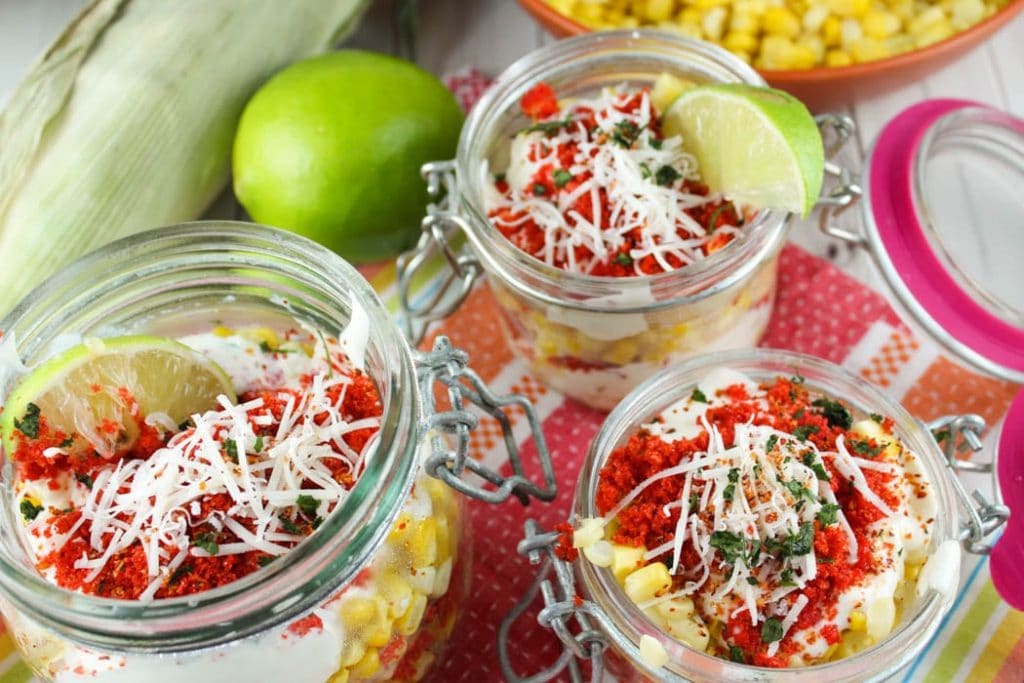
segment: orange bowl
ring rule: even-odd
[[[1024,0],[1014,0],[990,17],[944,40],[925,47],[883,59],[841,67],[819,67],[797,70],[776,70],[758,69],[759,73],[774,87],[788,91],[804,101],[812,110],[819,111],[840,106],[909,84],[966,53],[1008,22],[1024,8]],[[553,35],[563,37],[585,33],[591,30],[582,24],[558,12],[544,0],[519,0],[522,7]]]

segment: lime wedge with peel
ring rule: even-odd
[[[695,155],[702,181],[713,191],[722,193],[731,200],[758,208],[785,210],[805,216],[811,211],[820,193],[824,171],[824,153],[821,135],[813,118],[803,103],[784,91],[741,84],[713,84],[683,90],[663,115],[663,131],[666,136],[681,136],[685,150]]]
[[[221,394],[235,401],[231,380],[221,368],[202,354],[174,340],[151,336],[126,336],[106,339],[90,339],[37,366],[12,391],[3,408],[0,424],[4,449],[9,455],[14,453],[15,433],[19,431],[28,438],[37,438],[43,424],[50,435],[61,432],[70,440],[64,448],[75,452],[94,449],[104,456],[132,445],[138,435],[140,423],[149,415],[160,414],[160,420],[178,425],[194,413],[214,408]]]

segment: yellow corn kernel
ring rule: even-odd
[[[642,661],[652,668],[657,669],[666,665],[669,661],[669,657],[662,644],[650,635],[642,634],[639,645],[639,653]]]
[[[583,548],[583,553],[587,560],[596,566],[603,567],[608,567],[612,564],[614,557],[613,545],[604,540],[601,540]]]
[[[832,661],[839,646],[838,642],[829,646],[825,652],[823,656],[823,661]]]
[[[427,566],[412,569],[409,575],[409,582],[414,591],[429,596],[433,589],[436,580],[437,570],[434,566]]]
[[[904,569],[904,574],[905,578],[909,581],[916,581],[920,573],[922,564],[907,564]]]
[[[900,29],[901,21],[895,14],[879,10],[873,9],[866,13],[862,20],[862,24],[863,30],[866,36],[877,39],[882,39],[894,34]]]
[[[679,95],[686,90],[695,86],[694,82],[676,77],[667,73],[661,73],[656,79],[651,90],[651,103],[657,110],[662,112],[666,111]]]
[[[222,325],[219,325],[213,328],[212,332],[215,336],[224,338],[225,337],[229,337],[234,335],[234,331],[230,328],[226,327]]]
[[[598,3],[586,2],[577,3],[572,12],[573,16],[585,22],[597,22],[603,20],[604,11],[603,7]]]
[[[451,557],[442,562],[438,567],[431,593],[432,596],[439,597],[447,593],[451,579],[453,567],[453,562]]]
[[[825,4],[833,13],[842,17],[856,17],[863,16],[869,9],[871,5],[871,0],[826,0]]]
[[[613,557],[611,569],[617,581],[622,584],[628,575],[637,570],[643,560],[643,556],[647,550],[642,546],[635,547],[613,544]]]
[[[435,516],[436,534],[436,542],[438,561],[442,562],[452,557],[454,552],[451,546],[452,536],[449,523],[447,517]]]
[[[558,12],[564,15],[572,15],[575,3],[575,0],[548,0],[549,5]]]
[[[644,15],[646,19],[652,22],[657,23],[668,20],[672,15],[674,8],[674,0],[647,0],[644,6]]]
[[[700,25],[702,14],[700,10],[694,7],[686,7],[677,14],[675,22],[681,26],[700,27]]]
[[[874,643],[865,632],[857,632],[849,630],[843,633],[839,644],[834,654],[833,659],[844,659],[865,649]]]
[[[735,6],[729,21],[729,28],[730,32],[743,33],[755,36],[761,31],[762,25],[762,19],[761,15],[746,11],[741,11]]]
[[[350,638],[343,646],[340,661],[340,666],[344,668],[351,667],[361,660],[366,653],[366,647],[363,642],[354,638]]]
[[[644,602],[653,598],[671,586],[671,577],[665,564],[660,562],[654,562],[631,573],[625,578],[624,589],[627,595],[636,603]]]
[[[727,16],[727,11],[725,7],[714,7],[704,12],[700,24],[706,38],[715,41],[720,40],[724,32],[725,24]]]
[[[658,603],[654,608],[665,620],[674,619],[678,619],[683,617],[692,615],[695,611],[695,607],[691,598],[687,597],[678,597]]]
[[[830,50],[826,53],[825,60],[825,65],[832,67],[838,67],[851,65],[853,62],[852,57],[847,53],[841,50]]]
[[[390,641],[392,633],[392,622],[389,616],[389,606],[386,600],[380,596],[374,596],[375,609],[375,614],[373,619],[362,629],[362,636],[366,644],[371,647],[383,647]]]
[[[624,365],[631,362],[636,358],[638,350],[638,343],[636,339],[630,338],[626,338],[614,342],[605,353],[604,360],[617,365]]]
[[[422,594],[414,594],[407,611],[395,620],[395,626],[398,633],[404,636],[410,636],[414,634],[419,627],[426,610],[427,602],[426,596]]]
[[[718,7],[724,7],[730,4],[730,0],[690,0],[689,4],[690,4],[700,10],[706,10]]]
[[[822,36],[826,46],[831,47],[839,46],[841,42],[841,21],[838,17],[830,16],[825,19],[822,25],[821,30]]]
[[[280,339],[275,331],[268,327],[259,327],[255,328],[249,328],[241,331],[241,335],[246,338],[257,342],[271,349],[277,349],[280,345]]]
[[[381,663],[378,650],[375,648],[371,648],[366,653],[362,659],[351,669],[351,674],[360,679],[368,679],[375,675],[381,668]]]
[[[924,47],[943,40],[953,35],[954,32],[948,21],[940,24],[933,24],[919,31],[914,33],[915,43],[916,47]]]
[[[907,27],[910,33],[914,34],[918,34],[924,31],[930,26],[947,23],[946,16],[941,7],[932,5],[923,11],[918,13],[909,20]]]
[[[328,683],[348,683],[349,678],[350,674],[348,668],[342,669],[336,673],[329,679]]]
[[[872,440],[878,445],[883,447],[883,454],[888,459],[896,459],[900,454],[900,448],[896,439],[885,431],[882,425],[870,419],[866,419],[854,423],[851,429],[852,432]]]
[[[413,590],[409,583],[400,576],[394,573],[388,572],[378,576],[377,581],[381,592],[388,604],[388,612],[391,617],[396,617],[402,614],[407,610],[413,595]]]
[[[699,621],[695,615],[689,615],[667,620],[666,630],[674,637],[693,648],[703,652],[707,649],[710,638],[709,630]]]
[[[818,32],[822,27],[824,23],[829,16],[829,9],[823,5],[815,4],[810,7],[803,15],[801,23],[804,29],[809,32],[814,33]]]
[[[806,35],[800,37],[796,44],[800,49],[809,51],[813,56],[814,60],[814,64],[819,64],[824,60],[825,52],[825,47],[824,42],[819,35]]]
[[[865,613],[860,611],[851,611],[849,619],[849,626],[851,630],[861,632],[866,631],[866,625],[867,621]]]
[[[856,62],[866,62],[884,58],[891,54],[884,43],[873,38],[863,37],[853,42],[851,47],[851,51],[853,58]]]
[[[373,621],[377,613],[377,605],[373,599],[364,597],[353,597],[343,600],[339,608],[339,615],[346,628],[351,631],[358,631]]]
[[[578,549],[586,547],[604,538],[604,525],[601,519],[597,518],[588,518],[582,520],[579,526],[573,531],[573,547]]]
[[[744,52],[751,53],[756,49],[758,42],[754,35],[747,33],[739,33],[734,31],[727,34],[721,44],[727,49],[734,52]]]
[[[869,604],[866,611],[866,631],[869,638],[876,642],[887,635],[892,631],[895,621],[895,604],[892,598],[879,598]]]
[[[768,8],[765,13],[763,19],[763,27],[765,32],[769,34],[782,36],[790,38],[796,37],[800,31],[800,21],[794,13],[785,7],[772,6]]]
[[[843,48],[848,51],[852,51],[852,47],[855,42],[863,38],[863,30],[860,24],[856,19],[847,18],[842,20],[840,29],[841,36],[840,41]]]

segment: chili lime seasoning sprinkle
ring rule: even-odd
[[[371,453],[382,410],[375,384],[345,356],[338,341],[291,330],[282,345],[249,345],[266,358],[247,358],[244,362],[282,384],[243,390],[234,404],[221,396],[220,408],[196,415],[180,427],[132,411],[140,436],[129,446],[105,458],[90,448],[67,448],[71,444],[87,442],[50,429],[45,418],[37,415],[19,427],[13,456],[23,497],[20,503],[38,568],[58,586],[102,597],[141,600],[194,594],[236,581],[291,550],[314,531],[349,493]],[[32,498],[32,491],[64,492],[65,505],[57,507]],[[111,388],[129,405],[135,404],[131,386]],[[208,335],[215,344],[231,344],[231,336]],[[109,425],[116,432],[124,425]]]
[[[700,181],[695,158],[683,151],[680,137],[665,138],[661,133],[660,114],[651,103],[649,90],[603,90],[598,97],[560,104],[552,87],[540,82],[522,98],[521,109],[535,122],[517,134],[511,142],[508,171],[494,175],[488,206],[490,219],[497,229],[516,246],[548,264],[567,271],[610,277],[648,275],[680,269],[707,257],[733,240],[746,220],[742,209],[710,192]]]
[[[579,522],[573,541],[587,559],[611,568],[629,596],[681,641],[724,658],[767,667],[803,666],[845,656],[876,641],[892,631],[908,582],[925,561],[937,504],[917,458],[892,432],[892,419],[855,418],[855,411],[840,400],[817,393],[795,378],[780,378],[759,385],[740,374],[724,370],[706,380],[611,453],[601,471],[594,504],[602,517]],[[611,543],[612,552],[592,552],[598,543]]]

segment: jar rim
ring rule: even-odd
[[[781,247],[789,214],[761,209],[732,243],[703,260],[672,271],[642,276],[608,277],[569,272],[550,265],[520,250],[499,232],[488,219],[477,178],[485,157],[484,149],[496,136],[504,115],[516,108],[523,94],[536,83],[568,70],[607,62],[622,70],[625,59],[654,59],[679,65],[690,63],[715,69],[719,79],[766,86],[762,77],[746,63],[722,48],[668,31],[627,29],[588,33],[544,46],[518,59],[501,74],[471,110],[460,136],[456,158],[456,171],[460,210],[469,218],[467,234],[481,258],[514,289],[551,304],[588,310],[647,311],[679,305],[689,300],[709,296],[747,277],[767,256]],[[664,296],[655,296],[656,301],[631,304],[615,293],[649,290],[664,292]],[[623,83],[622,77],[608,83]],[[604,300],[607,295],[615,297],[613,301]]]
[[[939,447],[922,423],[908,413],[899,403],[837,364],[801,353],[771,349],[747,349],[699,356],[655,375],[636,387],[608,416],[593,440],[583,463],[572,507],[575,518],[598,517],[595,492],[604,462],[617,445],[635,431],[636,427],[687,395],[712,368],[726,367],[750,374],[755,380],[772,376],[798,374],[804,377],[807,385],[835,395],[835,389],[822,388],[822,383],[851,390],[838,397],[856,405],[894,418],[897,434],[920,458],[934,488],[941,514],[936,516],[933,550],[941,543],[957,538],[959,511],[946,471],[944,458]],[[641,633],[658,634],[685,653],[685,663],[675,657],[656,674],[674,680],[718,676],[741,678],[753,671],[771,681],[783,675],[786,680],[876,680],[894,672],[908,656],[921,650],[937,629],[942,616],[949,608],[954,597],[931,588],[927,595],[918,597],[887,636],[874,646],[843,659],[802,668],[775,669],[731,662],[691,648],[664,633],[627,597],[608,569],[581,562],[579,572],[583,597],[598,604],[610,618],[601,622],[615,625],[615,632],[608,634],[618,648],[633,654],[633,661],[639,661],[639,640]],[[876,667],[865,669],[865,662],[876,662]]]
[[[67,326],[96,324],[96,316],[79,314],[64,322],[65,312],[100,306],[99,301],[145,301],[147,296],[174,294],[174,282],[226,287],[228,283],[261,288],[257,301],[264,290],[293,297],[277,301],[278,309],[300,316],[298,298],[306,289],[343,330],[353,306],[360,305],[369,319],[370,346],[382,368],[381,377],[372,376],[384,404],[377,448],[350,494],[311,536],[269,566],[223,586],[187,596],[144,602],[97,597],[67,590],[45,580],[31,563],[16,560],[10,550],[22,541],[9,492],[14,473],[5,453],[0,515],[7,516],[0,532],[0,592],[36,619],[77,643],[121,651],[173,652],[228,643],[288,621],[322,603],[356,575],[379,548],[410,490],[415,473],[421,409],[411,350],[374,291],[357,270],[334,253],[311,240],[275,228],[234,221],[198,221],[147,231],[113,242],[89,254],[40,284],[2,320],[5,366],[14,358],[32,361],[47,351],[44,343]],[[5,397],[16,378],[4,367],[0,382]],[[211,279],[211,273],[222,273],[222,279]],[[344,295],[354,297],[350,306]]]

